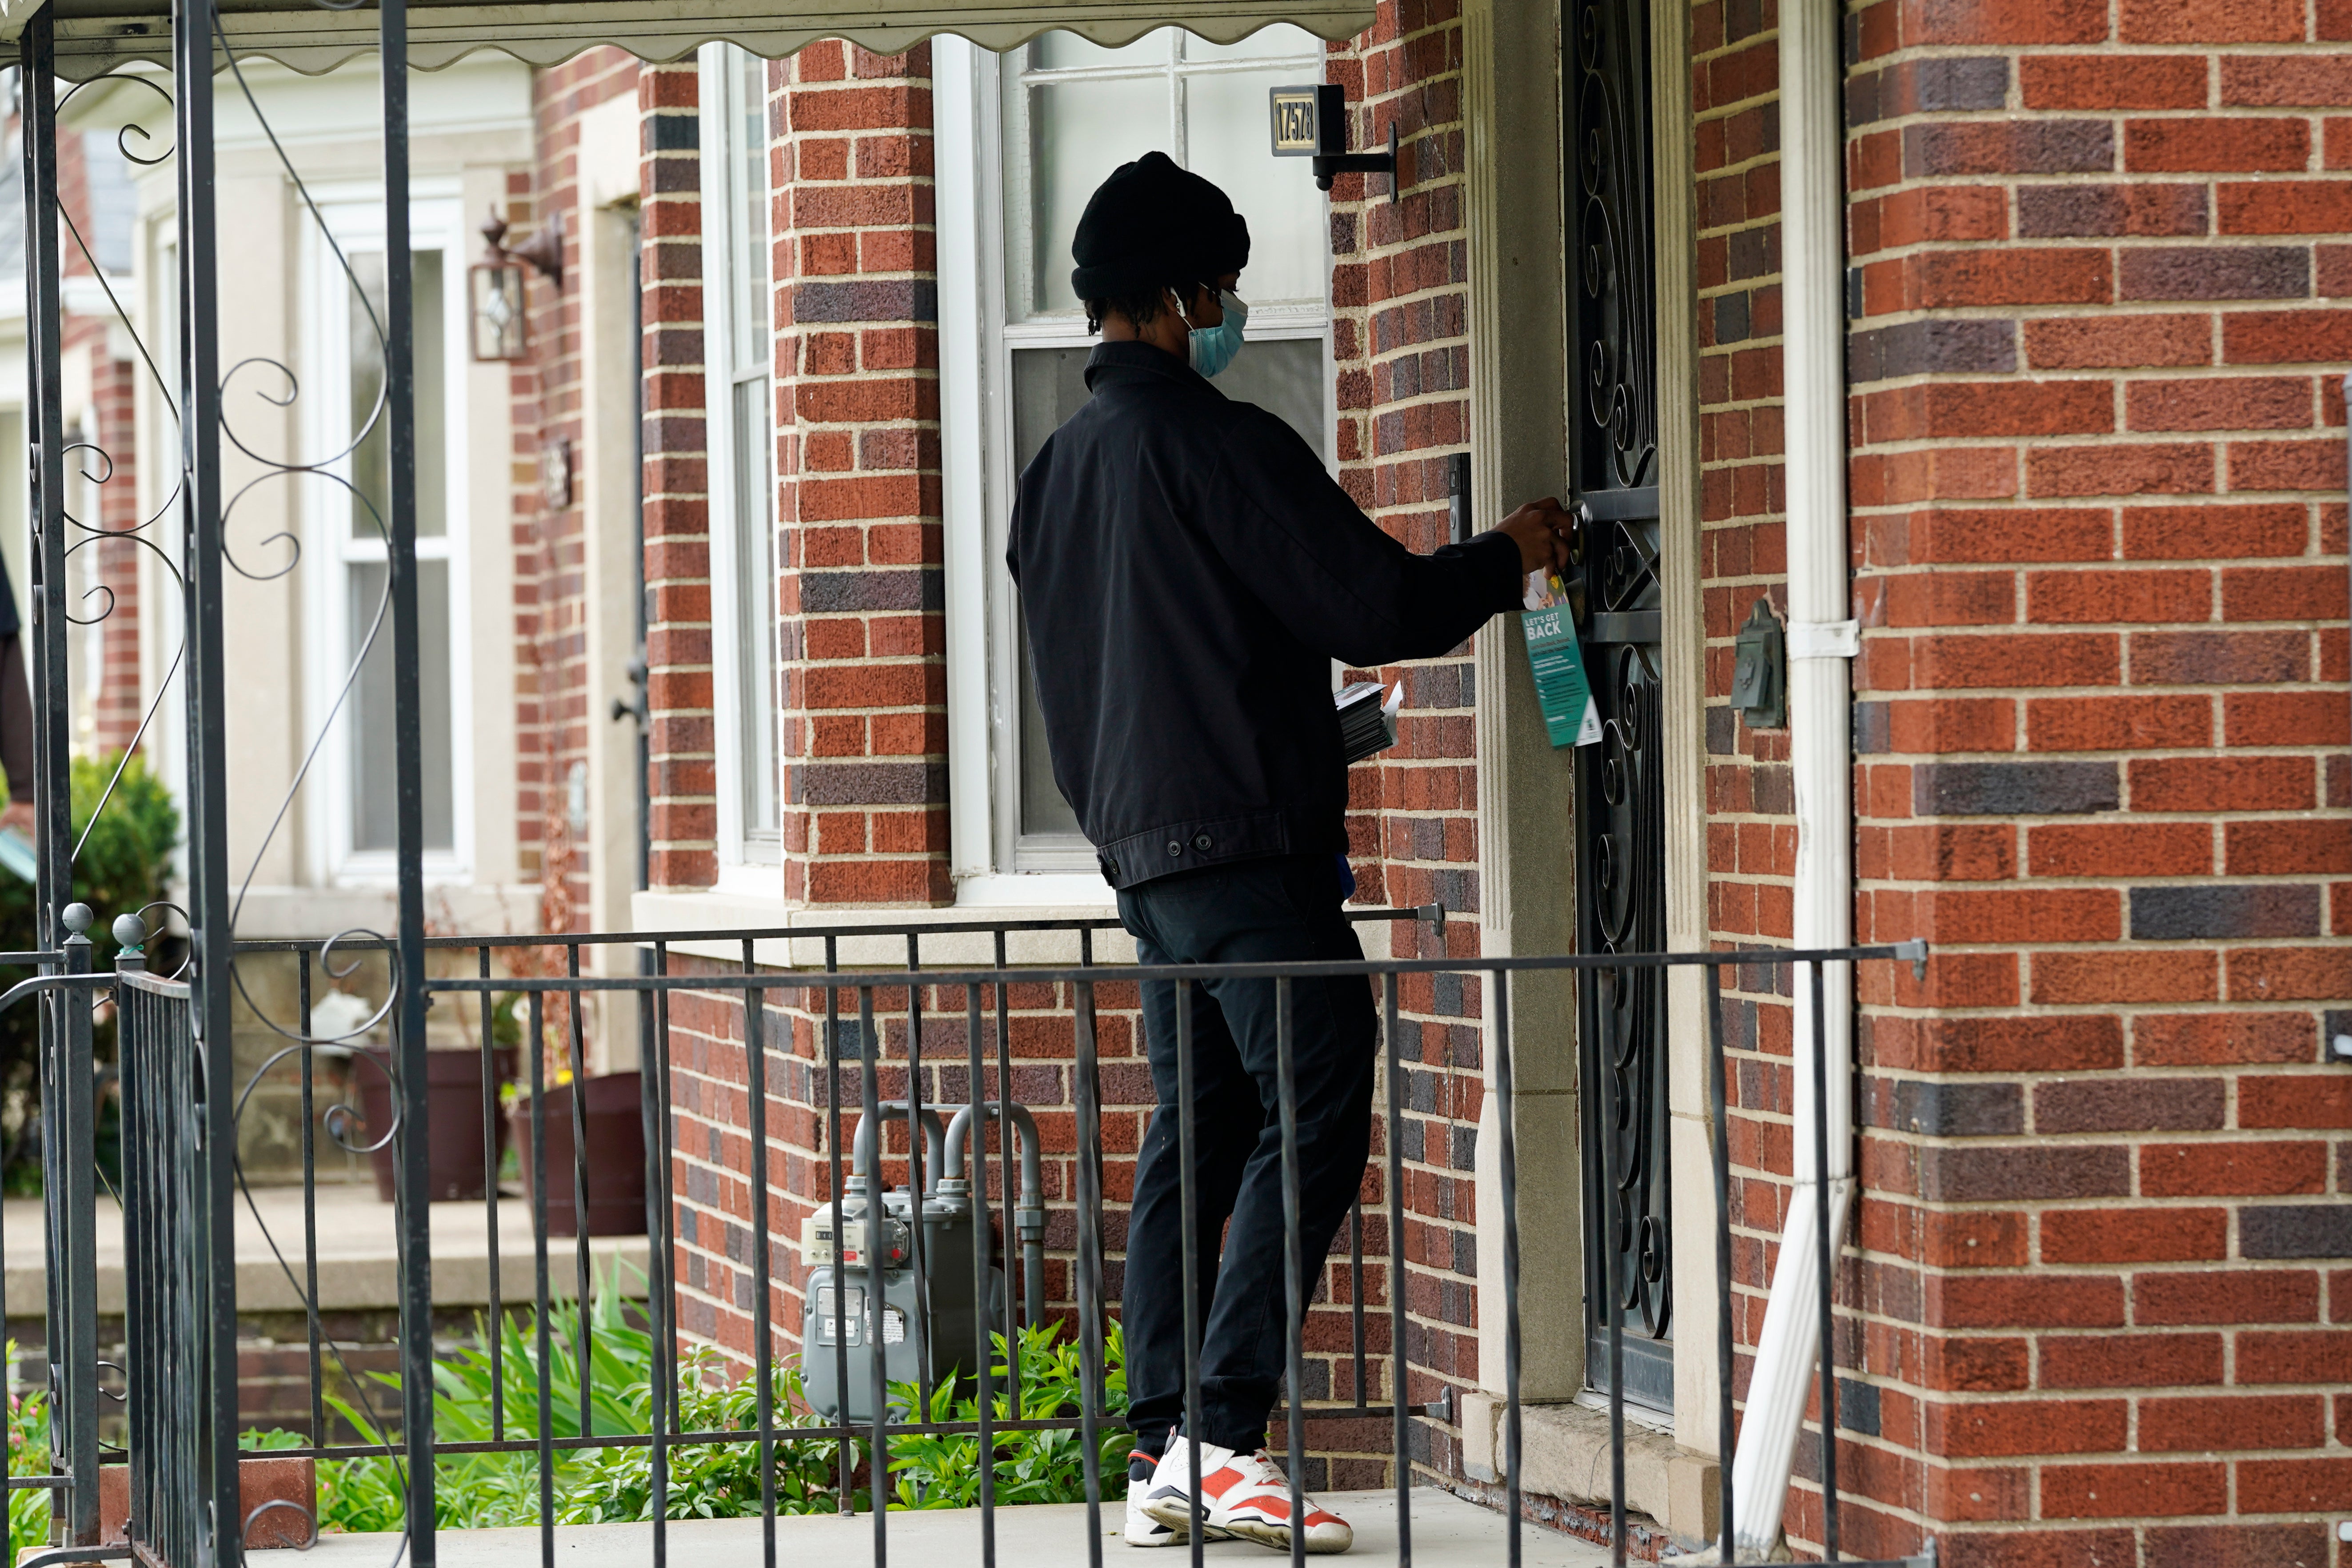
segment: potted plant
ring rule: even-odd
[[[646,1152],[642,1115],[642,1076],[635,1070],[573,1079],[567,1069],[544,1091],[539,1126],[543,1131],[548,1234],[568,1237],[579,1234],[575,1194],[574,1094],[585,1135],[587,1235],[593,1236],[643,1235],[646,1228]],[[516,1085],[507,1094],[509,1131],[526,1201],[536,1202],[533,1101],[529,1092]]]
[[[506,1031],[496,1031],[488,1072],[480,1045],[427,1041],[425,1130],[429,1202],[478,1200],[486,1196],[506,1145],[506,1118],[493,1112],[485,1127],[485,1110],[510,1074],[511,1043]],[[394,1142],[383,1137],[395,1124],[392,1048],[375,1042],[383,1032],[380,1004],[351,992],[331,989],[318,998],[311,1010],[311,1037],[347,1043],[352,1050],[351,1079],[364,1126],[343,1132],[345,1142],[369,1150],[379,1196],[387,1203],[394,1200],[397,1172]]]

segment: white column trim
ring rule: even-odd
[[[1669,951],[1701,951],[1708,942],[1705,709],[1706,704],[1697,372],[1695,174],[1686,0],[1651,0],[1651,75],[1662,630],[1661,657],[1665,932]],[[1718,1288],[1713,1237],[1716,1225],[1706,1068],[1707,1044],[1703,976],[1694,968],[1668,971],[1670,1150],[1675,1321],[1675,1434],[1680,1445],[1712,1456],[1717,1450],[1719,1380],[1715,1349]]]
[[[943,543],[951,876],[959,879],[986,876],[994,869],[988,605],[987,406],[982,391],[986,348],[980,259],[982,178],[979,72],[994,67],[994,58],[957,36],[942,35],[932,41]]]
[[[1778,39],[1780,95],[1788,586],[1791,626],[1838,623],[1851,615],[1845,481],[1845,437],[1841,9],[1823,5],[1784,7]],[[1737,1535],[1743,1550],[1767,1551],[1780,1535],[1790,1466],[1817,1362],[1819,1306],[1814,1208],[1821,1173],[1813,1153],[1815,1129],[1828,1121],[1831,1236],[1843,1236],[1853,1195],[1851,966],[1832,965],[1824,976],[1822,1026],[1827,1062],[1825,1104],[1816,1099],[1804,1061],[1815,1025],[1807,977],[1796,977],[1793,1184],[1734,1466]],[[1799,948],[1839,948],[1851,942],[1853,901],[1850,664],[1814,647],[1789,667],[1790,747],[1798,825],[1793,937]]]
[[[1463,14],[1474,529],[1490,528],[1514,505],[1549,494],[1565,497],[1569,386],[1562,197],[1559,16],[1557,0],[1469,0]],[[1481,949],[1487,955],[1568,952],[1574,946],[1573,756],[1549,744],[1517,616],[1504,613],[1477,633],[1475,657]],[[1515,977],[1511,993],[1517,1103],[1524,1398],[1530,1402],[1571,1399],[1585,1384],[1574,980],[1559,973]],[[1501,1206],[1490,1037],[1485,1054],[1489,1085],[1477,1141],[1479,1383],[1490,1392],[1504,1389]]]

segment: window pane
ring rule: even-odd
[[[1221,44],[1187,34],[1184,38],[1183,50],[1187,61],[1297,57],[1320,58],[1325,51],[1322,43],[1303,29],[1285,25],[1269,26],[1234,44]]]
[[[1213,384],[1228,398],[1258,405],[1284,419],[1328,462],[1324,342],[1319,338],[1251,342]],[[1082,374],[1091,348],[1019,349],[1013,353],[1013,440],[1016,468],[1025,468],[1045,439],[1088,399]]]
[[[1328,287],[1325,250],[1326,197],[1314,184],[1310,159],[1270,157],[1267,141],[1268,92],[1274,87],[1298,84],[1301,72],[1295,68],[1259,71],[1195,74],[1186,77],[1188,167],[1222,187],[1248,223],[1252,258],[1242,278],[1241,294],[1250,301],[1323,300]]]
[[[1071,244],[1076,224],[1095,189],[1118,167],[1154,149],[1173,153],[1168,89],[1164,78],[1143,80],[1082,80],[1032,87],[1029,93],[1032,167],[1034,309],[1042,311],[1076,311],[1080,304],[1070,286]],[[1254,122],[1263,144],[1265,116],[1262,97]]]
[[[737,48],[735,54],[735,137],[730,159],[735,216],[734,369],[739,373],[766,365],[769,361],[771,310],[769,295],[770,206],[766,95],[767,62]]]
[[[768,475],[770,381],[760,376],[735,386],[733,416],[738,720],[742,773],[739,787],[746,834],[772,834],[778,829],[777,675],[774,655],[775,589]]]
[[[447,532],[446,424],[447,372],[446,357],[443,253],[437,250],[413,251],[413,295],[417,531],[420,537],[441,537]]]
[[[1019,832],[1023,837],[1049,836],[1083,836],[1075,812],[1061,794],[1054,779],[1049,744],[1034,692],[1024,626],[1018,634],[1021,773]]]
[[[1320,337],[1302,340],[1250,341],[1214,384],[1229,398],[1256,405],[1287,422],[1328,464],[1329,458],[1326,422],[1325,342]]]
[[[1082,374],[1091,349],[1073,348],[1019,350],[1013,354],[1013,435],[1016,464],[1024,468],[1046,438],[1089,398]],[[1054,783],[1049,749],[1034,693],[1024,624],[1015,621],[1021,784],[1019,788],[1021,835],[1077,835],[1080,830],[1074,813]]]
[[[1029,68],[1036,70],[1091,68],[1117,66],[1162,66],[1171,58],[1171,35],[1176,30],[1162,28],[1123,47],[1110,47],[1096,44],[1072,32],[1045,33],[1030,46]]]
[[[383,331],[389,320],[383,252],[356,251],[348,256],[358,288],[350,301],[348,414],[352,433],[365,432],[353,453],[352,479],[358,494],[352,506],[351,537],[378,541],[388,536],[389,433],[387,419],[379,411],[384,394]],[[416,520],[418,537],[439,537],[446,532],[446,395],[443,258],[438,249],[412,252],[412,296],[416,451]]]
[[[1047,437],[1089,398],[1082,374],[1092,351],[1090,347],[1016,350],[1013,355],[1013,431],[1015,468],[1025,468]]]
[[[94,261],[105,272],[122,276],[131,272],[138,195],[131,180],[131,168],[115,131],[91,131],[82,135],[83,166],[90,228],[88,238]],[[79,250],[68,241],[69,256]]]
[[[356,850],[390,850],[397,847],[396,754],[392,624],[386,596],[390,568],[383,563],[360,563],[349,567],[349,658],[365,657],[350,700],[352,775],[352,847]],[[449,577],[446,561],[418,562],[420,678],[425,846],[436,849],[454,848]]]

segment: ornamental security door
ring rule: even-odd
[[[1576,752],[1577,943],[1582,953],[1660,952],[1665,948],[1660,670],[1661,636],[1653,173],[1646,0],[1572,0],[1562,19],[1570,349],[1569,468],[1576,499],[1579,637],[1602,725],[1602,741]],[[1588,1383],[1664,1411],[1673,1408],[1664,971],[1628,967],[1588,972],[1580,980],[1579,1005]],[[1612,1310],[1622,1314],[1622,1366],[1612,1368],[1608,1351]]]

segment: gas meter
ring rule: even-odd
[[[861,1424],[873,1420],[874,1346],[878,1338],[886,1384],[917,1384],[919,1369],[934,1388],[951,1377],[975,1378],[981,1354],[990,1353],[984,1333],[1010,1334],[1004,1270],[988,1262],[992,1238],[984,1219],[977,1226],[962,1156],[972,1121],[971,1107],[961,1107],[942,1137],[936,1115],[923,1112],[926,1160],[913,1169],[917,1183],[931,1176],[919,1196],[908,1186],[876,1194],[874,1133],[862,1118],[854,1134],[852,1170],[838,1207],[828,1205],[805,1220],[801,1239],[805,1278],[802,1342],[804,1394],[812,1409],[825,1419]],[[1035,1130],[1025,1108],[1012,1106],[1011,1120],[1021,1134],[1021,1185],[1013,1228],[1023,1247],[1028,1321],[1043,1319],[1043,1211]],[[988,1299],[984,1324],[974,1320],[974,1247],[981,1252]],[[886,1102],[880,1110],[905,1112],[905,1102]],[[992,1101],[981,1113],[992,1117],[1003,1113]]]

